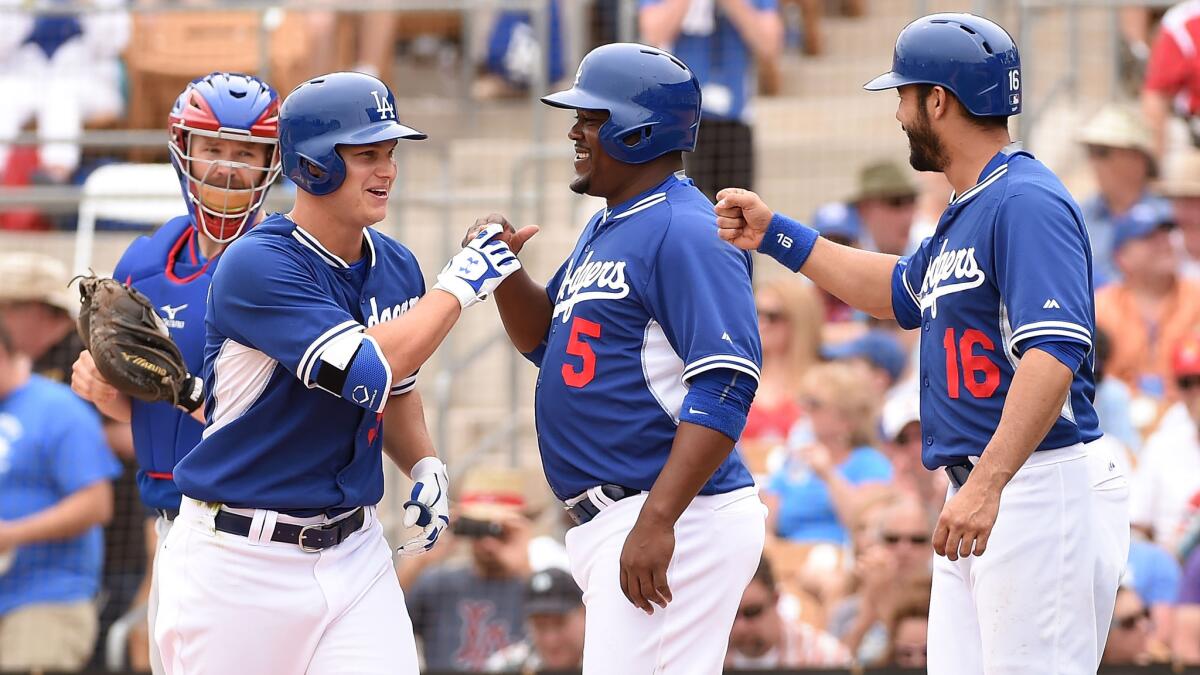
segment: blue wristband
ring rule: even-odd
[[[794,272],[798,272],[809,256],[819,236],[818,231],[780,213],[775,213],[757,251],[770,256]]]

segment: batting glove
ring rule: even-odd
[[[412,556],[421,555],[432,548],[442,532],[449,524],[448,513],[448,480],[445,466],[437,457],[427,457],[420,460],[412,467],[411,476],[414,482],[409,500],[404,503],[405,513],[403,523],[406,528],[418,526],[424,530],[397,548],[397,553],[403,556]]]
[[[464,309],[485,299],[507,277],[521,268],[521,264],[505,242],[497,237],[504,230],[501,224],[493,224],[479,232],[466,247],[452,258],[438,276],[434,288],[449,292],[457,298]]]

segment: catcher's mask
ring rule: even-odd
[[[278,141],[278,96],[267,84],[251,76],[226,73],[214,73],[191,82],[178,98],[169,116],[170,154],[194,223],[202,233],[217,243],[227,243],[235,239],[256,216],[281,169]],[[199,137],[264,144],[270,147],[266,162],[260,165],[229,159],[197,156],[195,149]],[[252,177],[247,181],[243,176],[248,172]]]

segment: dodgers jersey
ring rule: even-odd
[[[115,267],[113,277],[134,287],[149,298],[166,325],[190,372],[201,373],[204,361],[204,320],[207,295],[219,256],[209,260],[204,259],[200,251],[197,231],[188,215],[171,219],[149,237],[140,237],[131,244]],[[166,402],[146,402],[131,398],[131,426],[138,465],[137,480],[142,500],[151,509],[179,509],[180,493],[172,479],[173,468],[200,440],[203,426],[188,414]]]
[[[569,257],[546,287],[554,309],[550,327],[542,345],[528,357],[540,367],[535,394],[535,422],[545,473],[556,496],[565,500],[599,484],[611,483],[649,491],[669,456],[689,378],[713,369],[728,369],[740,377],[760,378],[761,348],[753,299],[750,254],[729,246],[718,237],[712,203],[680,173],[644,193],[592,217]],[[700,494],[720,494],[754,483],[735,449],[703,487]]]
[[[323,247],[317,239],[282,214],[274,214],[228,247],[214,279],[206,316],[205,377],[207,425],[199,445],[176,466],[175,480],[185,496],[235,507],[281,510],[306,515],[377,504],[383,495],[382,411],[388,397],[413,390],[417,374],[388,375],[389,385],[377,391],[355,390],[369,410],[318,387],[315,380],[319,359],[334,338],[395,318],[413,306],[426,291],[418,261],[406,247],[369,227],[363,230],[363,258],[351,265]],[[368,337],[361,348],[380,348]]]
[[[1083,345],[1088,355],[1074,375],[1062,412],[1036,450],[1060,448],[1099,438],[1098,421],[1092,403],[1094,387],[1092,340],[1095,323],[1091,249],[1080,209],[1055,175],[1031,155],[1010,146],[990,160],[976,185],[951,199],[934,232],[913,255],[901,259],[893,272],[892,305],[897,320],[903,328],[920,328],[921,431],[924,437],[922,460],[927,468],[963,463],[965,456],[979,456],[998,426],[1007,393],[1028,340],[1034,339],[1075,342]]]

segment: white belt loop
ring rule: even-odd
[[[255,509],[249,531],[247,535],[247,539],[251,545],[270,545],[278,517],[278,512],[269,510]]]

